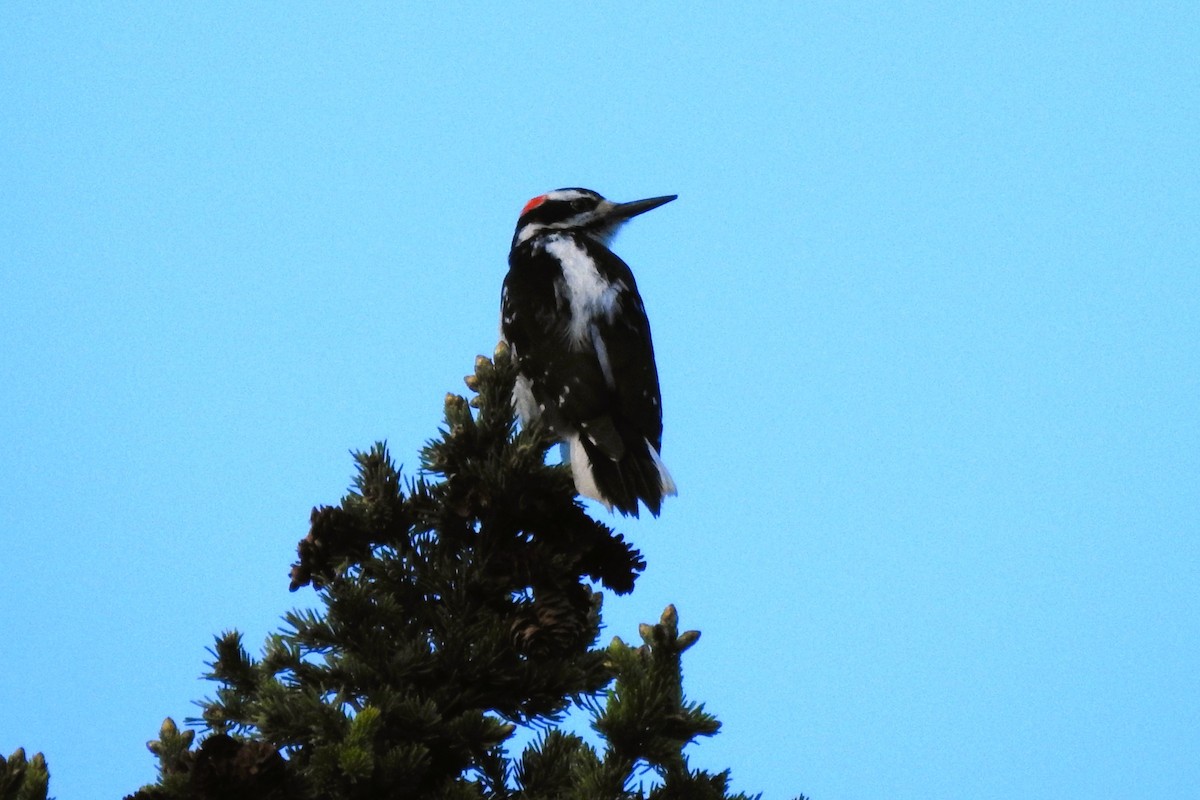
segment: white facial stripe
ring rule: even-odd
[[[595,215],[596,211],[584,211],[560,222],[550,223],[528,223],[521,228],[516,238],[516,243],[520,244],[545,231],[571,229],[578,228]],[[610,234],[604,231],[603,238],[609,238]]]
[[[516,244],[523,243],[547,227],[543,224],[538,223],[536,224],[527,224],[521,228],[516,238]]]
[[[560,189],[548,193],[544,195],[547,201],[569,201],[586,197],[591,197],[594,195],[575,189]]]
[[[517,233],[514,244],[520,244],[546,231],[581,228],[597,219],[603,217],[614,208],[615,204],[590,191],[575,189],[559,189],[540,196],[540,202],[530,210],[537,209],[548,203],[569,203],[574,200],[585,199],[596,201],[596,205],[589,210],[580,212],[566,219],[554,223],[530,222],[521,227]],[[618,223],[609,228],[601,230],[593,230],[591,234],[601,241],[608,241],[619,225]]]

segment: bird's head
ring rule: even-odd
[[[606,244],[622,224],[631,218],[676,199],[677,195],[662,196],[624,203],[611,202],[592,190],[577,188],[563,188],[535,197],[526,203],[520,214],[513,240],[513,248],[539,235],[561,231],[569,231],[589,236]]]

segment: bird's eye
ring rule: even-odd
[[[589,206],[587,199],[583,198],[578,198],[570,202],[571,209],[576,212],[581,212],[587,210]]]

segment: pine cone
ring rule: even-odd
[[[349,558],[363,559],[369,551],[370,545],[369,537],[360,528],[355,517],[340,508],[323,506],[312,509],[310,531],[298,545],[299,562],[292,566],[290,590],[294,591],[310,583],[319,590],[333,576],[335,568]]]
[[[533,600],[512,624],[513,641],[518,650],[531,656],[564,655],[585,649],[594,640],[596,628],[592,613],[593,601],[591,593],[582,585],[576,584],[565,588],[553,587],[541,588],[535,587]]]

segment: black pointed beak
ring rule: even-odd
[[[623,203],[615,204],[609,215],[611,219],[621,221],[629,219],[677,199],[677,195],[668,195]]]

